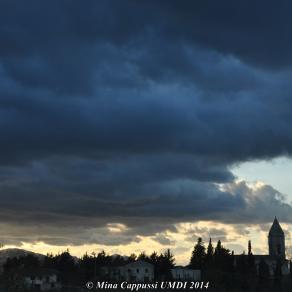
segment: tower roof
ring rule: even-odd
[[[269,236],[274,235],[279,235],[284,236],[284,233],[279,223],[277,218],[275,217],[274,221],[271,227],[269,232]]]

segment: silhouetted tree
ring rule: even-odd
[[[105,266],[110,264],[110,257],[108,256],[107,255],[103,249],[102,251],[97,254],[97,259],[96,257],[97,265],[100,267]]]
[[[84,254],[79,263],[79,274],[84,283],[84,281],[87,281],[93,279],[94,273],[94,267],[93,258],[86,253]]]
[[[43,264],[44,268],[51,269],[55,268],[54,267],[54,257],[52,253],[49,254],[49,252],[45,257],[43,261]]]
[[[136,254],[132,253],[129,257],[129,262],[132,262],[136,261],[137,257]]]
[[[157,273],[159,276],[163,276],[167,279],[171,279],[171,270],[174,266],[175,264],[175,260],[174,256],[168,248],[165,252],[158,257],[157,266]]]
[[[159,268],[159,257],[157,253],[157,252],[154,251],[150,256],[149,258],[150,262],[150,263],[154,265],[154,275],[155,279],[157,279],[159,275],[158,276]]]
[[[248,244],[248,254],[247,263],[248,269],[250,273],[254,273],[255,271],[255,261],[254,256],[252,252],[252,249],[251,242],[249,239]]]
[[[203,238],[198,238],[197,244],[194,247],[190,261],[190,267],[196,269],[202,269],[203,265],[205,261],[206,254],[204,245],[202,239]]]
[[[218,240],[217,245],[214,252],[214,263],[216,267],[221,269],[230,271],[232,268],[233,264],[231,255],[229,250],[223,247],[220,240]]]
[[[207,249],[206,257],[205,261],[208,267],[210,267],[212,265],[214,253],[214,248],[212,244],[212,240],[210,237]]]
[[[218,240],[215,250],[214,254],[215,256],[220,254],[221,252],[222,247],[221,240]]]
[[[150,262],[154,265],[156,265],[158,261],[158,256],[157,252],[154,251],[150,256]]]
[[[138,260],[148,261],[148,258],[145,252],[146,251],[144,251],[140,253],[138,257]]]
[[[251,255],[252,253],[251,242],[249,239],[248,244],[248,255]]]
[[[173,268],[175,264],[175,260],[174,256],[171,252],[170,249],[167,249],[164,253],[165,262],[166,262],[169,268]]]
[[[55,257],[55,265],[56,269],[60,272],[60,277],[62,282],[66,284],[70,284],[74,283],[77,279],[76,274],[77,276],[77,271],[76,267],[75,262],[72,256],[70,255],[69,250],[68,250]]]

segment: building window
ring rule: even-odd
[[[145,272],[146,273],[148,273],[148,269],[146,267]]]
[[[135,270],[138,272],[136,273],[139,273],[139,269]]]

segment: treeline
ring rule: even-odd
[[[85,254],[81,259],[71,256],[69,250],[57,255],[48,254],[43,258],[39,258],[33,255],[28,255],[16,258],[8,258],[3,267],[3,271],[1,277],[1,282],[12,291],[12,287],[17,281],[17,276],[29,273],[30,271],[53,270],[57,272],[59,279],[64,286],[83,286],[88,281],[97,279],[101,279],[101,268],[107,266],[121,266],[138,260],[142,260],[150,263],[154,265],[155,274],[155,278],[159,279],[160,275],[164,275],[165,279],[170,279],[171,275],[171,270],[175,265],[175,259],[169,248],[164,252],[159,254],[154,252],[149,256],[143,252],[138,255],[132,254],[128,257],[124,257],[117,255],[112,256],[107,254],[103,251],[99,253]]]
[[[215,248],[214,248],[212,243],[212,239],[210,238],[207,248],[205,246],[202,240],[202,238],[198,238],[197,244],[194,247],[189,264],[190,268],[203,270],[211,268],[216,268],[227,271],[230,271],[234,269],[234,253],[223,247],[219,239]]]
[[[117,255],[113,256],[105,253],[105,252],[86,254],[80,258],[73,257],[68,250],[58,255],[48,254],[42,258],[31,255],[15,258],[9,258],[4,265],[0,281],[7,287],[8,291],[14,291],[13,286],[17,281],[17,276],[30,271],[43,270],[53,270],[57,272],[62,285],[71,287],[68,291],[73,291],[72,287],[83,287],[87,281],[100,280],[102,267],[108,266],[115,267],[121,266],[139,260],[145,261],[154,265],[155,276],[155,280],[171,280],[171,269],[175,267],[175,257],[168,248],[165,252],[161,253],[154,252],[148,256],[144,251],[138,255],[132,254],[128,257],[124,257]],[[249,242],[247,254],[237,255],[223,246],[220,240],[213,246],[211,238],[206,246],[202,239],[198,238],[197,242],[194,247],[187,268],[202,270],[202,280],[209,281],[216,288],[215,292],[222,291],[255,291],[253,288],[259,289],[256,291],[269,291],[266,285],[270,285],[269,274],[269,268],[264,261],[260,262],[257,270],[255,263],[255,258],[252,252],[251,242]],[[281,262],[276,265],[274,282],[278,288],[281,281]],[[211,287],[208,291],[213,291]]]

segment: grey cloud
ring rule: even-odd
[[[202,228],[197,227],[189,229],[186,234],[187,235],[186,240],[191,242],[195,242],[197,241],[199,237],[203,239],[207,243],[210,237],[213,241],[214,242],[220,240],[224,242],[228,242],[227,238],[227,234],[226,230],[217,228],[208,228],[206,227]]]
[[[98,190],[102,189],[102,183],[97,180],[95,185],[91,184],[89,193],[87,183],[71,186],[71,180],[66,181],[67,185],[63,181],[60,188],[55,185],[49,185],[50,181],[39,179],[36,175],[37,182],[27,182],[25,176],[23,181],[17,183],[7,179],[2,182],[1,192],[2,196],[1,213],[1,222],[14,226],[21,221],[23,227],[27,227],[30,231],[25,231],[21,228],[13,227],[20,234],[15,237],[15,241],[21,239],[22,234],[27,234],[26,238],[30,241],[42,240],[59,245],[64,244],[98,243],[103,244],[123,244],[140,240],[139,236],[151,236],[160,243],[171,244],[166,238],[156,235],[167,230],[174,232],[181,232],[173,225],[180,222],[194,222],[198,220],[215,220],[229,224],[256,223],[271,222],[271,213],[281,214],[280,221],[292,222],[291,211],[292,207],[285,202],[285,197],[270,186],[264,186],[256,190],[251,189],[244,182],[225,184],[226,190],[222,191],[213,184],[188,180],[149,183],[146,179],[146,183],[129,189],[127,184],[119,186],[116,192],[107,189],[106,193],[99,194]],[[215,228],[207,229],[193,229],[190,241],[194,241],[197,236],[211,237],[215,240],[220,239],[226,241],[226,232]],[[107,228],[108,222],[125,224],[127,230],[112,234]],[[7,236],[7,242],[11,241],[11,237]],[[40,227],[35,226],[36,221]],[[65,192],[64,187],[69,189]]]
[[[173,245],[174,243],[174,241],[170,239],[166,236],[163,234],[159,234],[154,237],[152,239],[158,242],[163,245]]]
[[[0,5],[0,37],[2,41],[0,52],[0,135],[1,139],[0,168],[0,219],[6,224],[14,225],[21,221],[27,227],[37,221],[44,226],[44,241],[75,244],[88,241],[111,242],[105,236],[103,241],[84,232],[75,240],[71,239],[71,225],[99,229],[105,235],[107,222],[122,222],[130,228],[121,239],[113,237],[115,244],[139,240],[139,236],[152,236],[167,229],[175,229],[172,224],[189,220],[216,220],[227,223],[271,222],[270,214],[281,214],[283,221],[291,222],[291,207],[280,193],[269,185],[254,191],[243,183],[234,183],[234,176],[229,169],[233,164],[254,159],[267,159],[292,153],[291,110],[291,52],[289,3],[277,4],[267,1],[257,4],[248,0],[235,5],[232,1],[209,2],[149,1],[90,1],[85,5],[80,2],[60,1],[52,3],[2,1]],[[63,237],[51,228],[57,223],[69,232]],[[24,231],[20,231],[19,237],[6,240],[15,242],[23,239]],[[223,192],[217,184],[229,184],[229,189]],[[30,230],[31,238],[35,238],[40,230]]]

